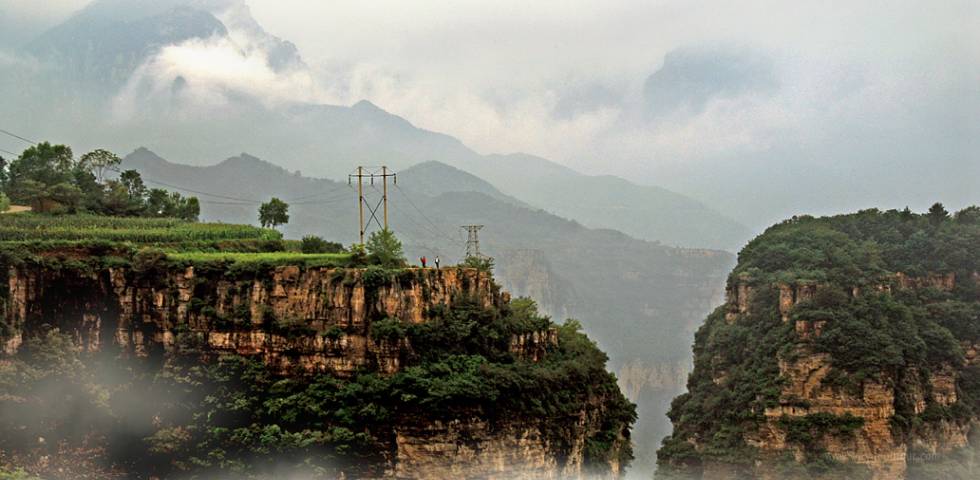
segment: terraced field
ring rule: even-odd
[[[105,240],[143,244],[150,243],[171,243],[232,240],[278,240],[282,238],[281,234],[274,230],[245,225],[218,223],[199,223],[167,218],[112,217],[88,215],[61,215],[57,216],[22,213],[0,217],[0,241]]]
[[[141,252],[156,251],[170,262],[182,264],[218,264],[233,265],[254,264],[269,266],[290,264],[312,266],[342,266],[348,263],[350,256],[342,253],[322,254],[305,254],[298,251],[298,241],[284,241],[281,234],[275,230],[247,225],[219,223],[198,223],[169,218],[112,217],[89,215],[46,215],[27,213],[0,215],[0,251],[23,257],[39,252],[64,252],[81,249],[105,251],[112,251],[114,255],[132,256]]]

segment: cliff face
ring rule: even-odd
[[[956,478],[975,478],[980,416],[980,371],[976,346],[980,337],[980,259],[969,245],[980,246],[980,230],[971,224],[958,225],[919,221],[914,214],[870,211],[848,216],[794,219],[772,228],[745,247],[729,280],[724,304],[709,316],[694,338],[694,369],[687,381],[688,392],[674,399],[669,416],[675,428],[658,452],[659,475],[668,478],[869,478],[879,480]]]
[[[117,358],[149,361],[170,359],[192,337],[207,359],[226,353],[258,359],[282,376],[327,375],[343,380],[365,371],[391,375],[402,370],[408,360],[425,354],[415,350],[408,338],[389,338],[372,334],[372,323],[393,317],[411,325],[429,322],[433,309],[451,309],[460,298],[479,309],[503,309],[509,300],[488,274],[472,269],[407,269],[382,279],[373,269],[343,269],[284,266],[261,272],[230,276],[225,271],[200,267],[174,269],[114,267],[75,269],[23,264],[9,267],[6,322],[10,327],[4,343],[4,356],[15,356],[29,336],[52,326],[70,335],[85,353],[113,353]],[[449,417],[432,420],[426,415],[399,416],[380,439],[385,446],[386,467],[363,475],[390,478],[490,478],[547,479],[584,477],[587,440],[605,428],[603,397],[596,396],[590,406],[563,420],[489,416],[479,409],[464,408]],[[508,342],[510,353],[521,361],[538,363],[559,345],[558,333],[554,328],[512,335]],[[600,476],[617,477],[621,472],[620,455],[614,452]],[[549,435],[555,421],[568,424],[560,446]],[[616,452],[628,447],[628,432],[621,432],[609,447]]]
[[[969,438],[979,424],[977,415],[929,417],[927,408],[953,409],[965,408],[958,396],[958,386],[976,373],[970,369],[978,364],[977,345],[967,341],[960,343],[965,354],[962,363],[943,362],[929,370],[914,367],[886,372],[860,380],[855,384],[842,385],[831,354],[816,347],[832,318],[793,315],[797,306],[806,305],[826,290],[836,290],[837,286],[816,284],[759,286],[744,282],[736,282],[728,287],[725,305],[719,310],[725,324],[735,328],[741,323],[752,322],[761,308],[770,307],[780,322],[786,325],[791,340],[778,355],[774,400],[767,403],[755,425],[744,429],[737,442],[751,449],[755,462],[747,465],[738,461],[704,458],[692,476],[709,479],[732,478],[747,474],[766,479],[794,478],[786,462],[809,463],[815,451],[836,463],[860,467],[849,471],[849,475],[884,480],[908,478],[909,465],[921,454],[940,458],[970,446]],[[855,298],[864,294],[905,295],[921,290],[951,292],[956,288],[957,280],[954,274],[934,274],[918,277],[898,273],[888,283],[866,288],[853,288],[847,293]],[[707,373],[714,385],[724,388],[737,388],[728,368],[710,368]],[[910,415],[920,419],[910,428],[903,429],[896,425],[896,415]],[[703,452],[710,447],[696,435],[685,439],[696,451]],[[764,300],[752,298],[767,289],[771,294]],[[967,280],[972,288],[976,281],[974,273]],[[696,364],[713,359],[695,357]],[[854,420],[849,427],[838,419]]]
[[[897,375],[884,375],[863,380],[856,390],[832,385],[833,360],[829,354],[815,351],[811,342],[820,338],[829,321],[825,319],[792,319],[792,311],[799,303],[811,301],[819,290],[834,287],[823,285],[779,285],[778,289],[778,312],[783,322],[791,322],[797,339],[789,353],[779,360],[779,373],[782,383],[777,404],[764,410],[765,421],[757,431],[747,433],[745,441],[760,450],[763,456],[774,459],[789,453],[795,460],[804,461],[804,449],[819,449],[837,461],[867,466],[873,479],[899,479],[905,477],[912,445],[935,455],[949,454],[968,445],[968,438],[975,425],[976,417],[957,421],[942,419],[916,428],[904,434],[893,428],[892,422],[902,395],[908,396],[913,416],[925,413],[927,402],[946,408],[953,407],[957,402],[956,385],[962,374],[959,369],[973,365],[970,359],[963,365],[942,364],[936,372],[909,371],[902,373],[904,383],[899,385]],[[839,418],[853,417],[862,419],[862,425],[845,435],[834,432],[820,433],[804,445],[787,440],[794,420],[824,413]],[[916,289],[935,289],[948,292],[954,290],[956,282],[953,274],[932,274],[920,278],[899,273],[894,276],[896,281],[871,288],[876,292]],[[744,284],[738,284],[729,290],[726,319],[735,322],[747,314],[753,288]],[[762,463],[758,471],[762,478],[780,478],[780,471]],[[852,296],[862,295],[861,289],[851,289]]]
[[[194,267],[172,271],[137,272],[127,268],[107,268],[96,271],[55,270],[41,267],[13,267],[9,273],[10,323],[18,330],[5,345],[6,354],[15,354],[24,332],[50,323],[71,334],[90,353],[106,348],[144,357],[154,352],[166,354],[174,350],[178,330],[200,334],[211,351],[261,356],[266,364],[277,366],[283,374],[297,367],[307,371],[345,377],[360,368],[373,368],[393,374],[410,345],[372,340],[369,335],[371,319],[396,318],[414,323],[424,322],[429,308],[438,305],[451,306],[455,298],[466,297],[486,308],[502,306],[510,297],[494,285],[490,276],[472,269],[406,270],[391,284],[371,285],[365,270],[320,268],[304,269],[295,266],[277,267],[267,277],[228,279],[218,272],[196,271]],[[331,336],[331,330],[345,334]]]

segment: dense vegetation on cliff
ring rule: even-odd
[[[913,436],[939,421],[966,424],[980,413],[980,367],[964,362],[964,346],[980,343],[980,234],[980,208],[970,207],[951,216],[938,204],[926,214],[873,210],[827,218],[797,217],[770,228],[744,248],[729,281],[730,291],[747,286],[751,292],[748,308],[732,319],[730,306],[718,307],[696,334],[694,348],[695,368],[688,381],[688,392],[674,400],[669,414],[675,429],[659,451],[660,477],[699,475],[708,464],[720,464],[750,472],[760,452],[750,443],[766,420],[763,412],[780,404],[807,408],[807,400],[781,397],[784,381],[778,364],[804,352],[829,355],[832,367],[823,384],[859,395],[866,381],[882,382],[894,388],[896,412],[891,420],[892,435],[899,439]],[[856,478],[868,473],[860,466],[841,463],[817,449],[815,440],[826,435],[844,438],[862,425],[862,418],[821,414],[781,419],[788,444],[806,448],[802,466],[791,458],[776,462],[786,476]],[[933,373],[955,370],[957,401],[945,406],[926,395],[926,408],[917,412],[911,400]],[[944,465],[921,463],[908,466],[911,479],[925,471],[954,477],[963,469],[952,455],[943,457]],[[780,310],[780,288],[813,287],[813,295],[792,307],[785,323]],[[796,323],[820,322],[820,334],[803,336]]]
[[[17,351],[0,359],[0,464],[35,471],[86,471],[100,477],[129,475],[249,478],[297,472],[311,478],[336,478],[341,471],[350,477],[383,475],[390,467],[396,426],[424,428],[436,422],[481,420],[494,425],[522,425],[540,430],[554,458],[569,456],[574,448],[583,448],[586,469],[607,470],[611,462],[626,466],[631,458],[628,430],[636,418],[635,407],[625,399],[605,365],[607,358],[573,320],[559,326],[537,312],[535,304],[526,298],[488,307],[464,297],[428,308],[421,324],[380,316],[368,318],[368,337],[381,348],[405,352],[399,370],[386,373],[369,364],[348,377],[311,373],[300,368],[284,373],[252,356],[214,353],[207,344],[208,329],[269,333],[285,338],[313,337],[339,341],[353,332],[343,325],[317,331],[304,319],[275,319],[252,331],[248,311],[217,314],[208,297],[192,298],[186,305],[210,325],[173,324],[174,351],[150,353],[146,358],[120,357],[110,347],[88,352],[75,331],[64,328],[65,319],[28,328],[4,324],[0,345],[5,345],[18,327],[25,336]],[[105,275],[109,268],[128,270],[135,278],[161,278],[192,265],[203,282],[248,278],[261,282],[282,265],[327,269],[329,281],[346,285],[357,277],[364,289],[365,305],[371,305],[379,289],[417,280],[423,272],[404,267],[394,239],[347,253],[301,254],[271,230],[235,225],[189,223],[176,220],[18,214],[0,217],[0,260],[2,267],[23,266],[79,277]],[[553,331],[558,339],[541,358],[526,359],[510,347],[515,336]],[[575,446],[584,414],[599,426],[587,432],[583,444]],[[1,291],[4,309],[13,308],[8,290]]]

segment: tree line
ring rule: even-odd
[[[19,157],[9,161],[0,156],[0,191],[4,195],[0,202],[30,206],[33,211],[44,213],[90,213],[114,216],[165,217],[196,221],[200,213],[200,205],[197,197],[188,197],[159,188],[148,188],[137,170],[118,170],[122,159],[108,150],[98,149],[76,158],[70,147],[43,142],[26,149]],[[111,179],[110,173],[119,173]]]

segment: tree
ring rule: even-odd
[[[955,214],[954,219],[957,223],[967,225],[980,225],[980,206],[970,206],[959,211]]]
[[[196,222],[200,212],[200,205],[196,197],[183,197],[179,193],[158,189],[148,190],[137,170],[126,170],[115,180],[106,180],[103,176],[105,170],[115,168],[121,160],[111,152],[101,149],[88,153],[76,162],[69,147],[43,142],[27,149],[22,155],[8,165],[0,159],[0,185],[14,203],[29,204],[37,211],[44,212],[57,208],[73,211],[88,211],[107,215],[173,217]]]
[[[103,149],[97,149],[82,156],[80,160],[82,164],[90,170],[95,176],[99,183],[103,183],[105,170],[111,170],[121,164],[121,160],[118,156],[111,152]]]
[[[10,206],[10,201],[9,199],[4,193],[0,192],[0,212],[4,212],[8,210]]]
[[[141,204],[146,194],[146,188],[140,174],[135,170],[130,169],[122,172],[119,178],[120,183],[125,187],[131,199],[138,200]]]
[[[402,244],[390,229],[383,229],[372,233],[369,238],[365,246],[367,252],[370,260],[374,263],[387,267],[396,267],[406,265]]]
[[[9,162],[2,156],[0,156],[0,190],[6,191],[8,184],[8,169],[7,169]]]
[[[13,202],[30,204],[38,211],[49,211],[54,202],[77,200],[80,195],[75,195],[77,192],[68,187],[74,183],[74,174],[77,166],[70,148],[64,145],[52,145],[46,141],[26,149],[21,156],[10,163],[8,170],[8,186],[7,193]],[[74,208],[74,203],[66,207]]]
[[[259,218],[260,224],[264,227],[270,227],[275,228],[281,225],[288,223],[289,219],[288,211],[289,205],[274,196],[270,201],[262,204],[259,209]]]
[[[474,256],[469,256],[463,261],[462,266],[466,268],[474,268],[486,272],[491,272],[495,265],[493,258],[484,256],[480,257]]]
[[[949,213],[944,207],[942,203],[936,202],[938,203],[933,204],[928,211],[927,216],[931,224],[938,225],[949,219]]]

